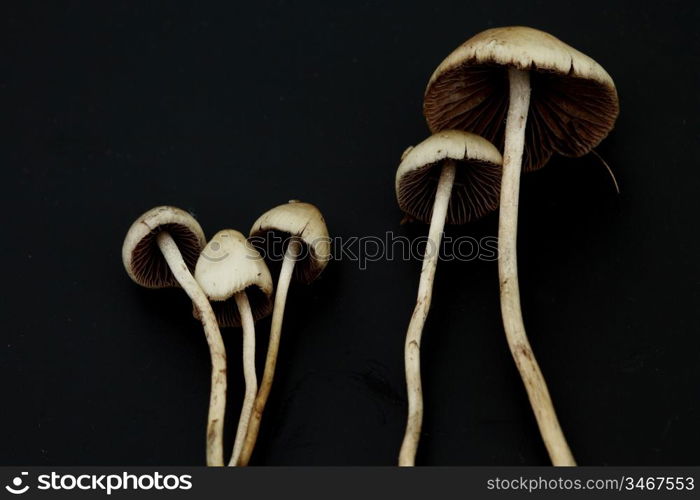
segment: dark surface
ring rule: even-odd
[[[258,214],[293,197],[312,202],[322,208],[333,236],[383,235],[389,229],[413,239],[427,233],[426,225],[401,225],[392,184],[401,151],[427,136],[421,113],[422,91],[434,67],[456,46],[474,33],[496,25],[525,24],[548,31],[598,60],[615,79],[622,104],[617,127],[598,149],[617,174],[623,193],[617,197],[604,167],[591,155],[580,159],[554,158],[546,168],[523,178],[519,238],[522,295],[526,325],[574,453],[581,464],[696,464],[700,438],[700,338],[698,334],[698,164],[699,13],[696,2],[669,2],[653,7],[644,2],[592,3],[574,9],[563,2],[459,2],[416,5],[364,2],[342,7],[325,2],[230,3],[228,8],[157,6],[70,2],[48,8],[23,1],[3,10],[0,90],[4,128],[0,150],[4,218],[2,340],[0,347],[0,464],[202,464],[210,368],[207,347],[181,290],[149,291],[133,285],[122,268],[120,250],[127,227],[142,211],[159,204],[173,204],[195,213],[209,236],[226,226],[246,232]],[[253,461],[257,464],[394,464],[404,427],[403,338],[415,297],[420,263],[382,260],[361,271],[353,261],[332,262],[316,284],[291,288],[277,378]],[[501,330],[496,262],[441,262],[423,348],[426,413],[418,464],[545,464],[549,462]],[[239,330],[226,331],[231,385],[227,442],[231,440],[242,395]],[[447,229],[449,235],[494,236],[498,219],[493,215],[468,227]],[[262,362],[269,319],[260,323],[259,358]]]

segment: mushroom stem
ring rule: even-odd
[[[511,68],[508,71],[510,87],[510,99],[506,125],[499,219],[499,257],[498,261],[502,318],[509,347],[524,384],[544,443],[554,466],[572,466],[576,465],[557,418],[545,381],[527,338],[522,316],[519,291],[516,248],[519,188],[527,118],[530,100],[530,89],[529,72]]]
[[[297,237],[292,237],[287,247],[278,280],[272,317],[269,341],[264,371],[259,390],[255,400],[244,445],[238,461],[238,466],[247,466],[255,446],[261,422],[262,415],[271,390],[278,354],[287,295],[296,261],[301,251],[301,245]]]
[[[404,436],[399,456],[399,466],[413,466],[420,436],[423,416],[423,405],[420,369],[420,345],[423,328],[429,311],[435,274],[440,251],[440,246],[456,171],[456,167],[453,161],[447,160],[443,165],[437,187],[429,231],[420,278],[416,305],[408,327],[405,344],[405,372],[407,385],[408,407],[408,417]]]
[[[254,319],[248,298],[244,290],[235,294],[234,298],[240,315],[243,333],[243,367],[245,383],[245,392],[232,454],[229,464],[229,466],[235,466],[238,462],[239,457],[247,432],[250,417],[257,390],[257,379],[255,367],[255,334]]]
[[[164,231],[157,235],[157,243],[174,276],[182,288],[187,294],[199,312],[209,349],[212,364],[210,401],[208,418],[206,455],[208,466],[224,466],[223,437],[223,429],[226,399],[227,380],[226,375],[226,353],[224,343],[211,304],[189,270],[176,243],[168,232]]]

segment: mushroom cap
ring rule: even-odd
[[[551,35],[529,27],[503,27],[486,30],[469,39],[449,55],[438,67],[430,78],[424,97],[424,114],[430,130],[457,129],[469,131],[480,135],[499,146],[503,146],[505,123],[509,99],[508,67],[530,71],[531,95],[529,115],[527,119],[523,169],[528,172],[542,167],[554,153],[572,157],[582,156],[599,144],[608,134],[613,127],[619,112],[618,96],[612,78],[597,62]]]
[[[129,228],[122,247],[122,258],[124,266],[130,278],[139,285],[149,288],[162,288],[179,286],[158,246],[156,238],[160,232],[167,231],[175,241],[190,272],[194,269],[199,253],[206,243],[206,239],[202,228],[192,215],[181,209],[170,206],[160,206],[143,213]]]
[[[202,251],[196,264],[194,276],[211,303],[220,327],[237,327],[241,325],[240,315],[233,296],[238,292],[245,291],[249,300],[253,316],[256,321],[270,313],[272,309],[272,300],[273,282],[269,271],[262,257],[240,232],[228,229],[220,231],[210,240]],[[199,313],[195,307],[193,314],[199,320]]]
[[[483,138],[471,133],[455,130],[446,130],[433,135],[414,147],[407,149],[404,153],[396,174],[395,185],[397,199],[401,210],[417,220],[429,223],[431,216],[441,169],[445,161],[452,160],[456,165],[455,179],[448,208],[446,223],[451,224],[462,224],[481,217],[498,208],[502,166],[502,156],[495,146]]]
[[[255,243],[260,238],[266,238],[272,232],[284,233],[298,238],[304,247],[294,268],[294,277],[304,283],[309,283],[316,279],[325,268],[330,258],[330,238],[324,218],[319,209],[315,206],[309,203],[293,200],[288,203],[276,207],[266,212],[256,220],[250,231],[251,242]]]

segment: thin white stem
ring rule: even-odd
[[[244,290],[235,294],[234,298],[240,315],[243,333],[243,366],[245,385],[245,392],[232,454],[229,464],[229,466],[234,466],[238,463],[239,457],[247,432],[250,416],[257,391],[257,379],[255,365],[255,329],[253,316],[248,298]]]
[[[501,189],[499,223],[499,273],[502,317],[509,347],[524,384],[544,442],[554,466],[572,466],[576,465],[560,426],[546,384],[527,337],[522,316],[519,291],[516,248],[519,190],[522,160],[525,140],[525,132],[530,99],[529,72],[509,68],[510,100],[506,124],[503,168]]]
[[[173,274],[180,285],[190,298],[199,312],[209,348],[212,366],[211,377],[211,387],[207,431],[206,459],[208,466],[224,466],[223,437],[223,429],[226,399],[227,380],[226,375],[226,353],[224,343],[214,313],[206,296],[192,275],[183,259],[179,248],[168,232],[160,232],[157,237],[157,243]]]
[[[405,370],[407,386],[408,406],[408,415],[405,433],[399,455],[399,466],[413,466],[420,436],[423,416],[423,403],[420,367],[420,347],[422,332],[430,308],[434,278],[440,250],[440,246],[453,185],[454,184],[456,165],[451,161],[446,161],[443,165],[437,188],[430,225],[428,241],[426,247],[420,279],[416,305],[408,327],[405,345]]]
[[[610,166],[596,150],[592,148],[591,152],[605,167],[608,173],[611,178],[615,188],[617,194],[620,195],[620,189],[615,175]]]
[[[284,258],[278,280],[272,317],[269,342],[264,371],[259,390],[255,400],[244,445],[238,461],[238,466],[246,466],[249,462],[258,436],[262,415],[271,390],[278,354],[287,294],[291,281],[296,262],[301,250],[301,244],[294,236],[289,242]]]

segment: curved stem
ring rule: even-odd
[[[502,318],[509,347],[524,384],[544,442],[553,465],[571,466],[576,465],[560,426],[543,376],[533,353],[525,331],[521,309],[519,290],[516,252],[519,187],[526,126],[530,97],[529,72],[509,68],[510,98],[505,134],[504,156],[500,203],[499,226],[499,271]]]
[[[590,152],[604,165],[614,185],[617,194],[620,195],[620,190],[618,182],[614,173],[610,166],[598,152],[594,148]]]
[[[180,251],[170,234],[162,231],[157,237],[157,243],[175,278],[199,311],[210,353],[212,367],[211,376],[211,387],[207,431],[206,457],[208,466],[224,466],[223,439],[223,429],[226,399],[227,380],[226,375],[226,351],[215,316],[210,303],[201,288],[192,275],[183,259]]]
[[[237,463],[247,432],[248,424],[255,397],[257,390],[257,379],[255,367],[255,332],[254,321],[250,305],[245,290],[235,294],[234,298],[240,315],[243,332],[243,367],[245,383],[245,392],[232,454],[229,465],[234,467]]]
[[[440,245],[455,176],[455,164],[451,161],[446,161],[443,165],[437,188],[430,225],[428,241],[426,247],[420,279],[416,305],[408,327],[405,345],[405,370],[407,386],[408,406],[408,414],[407,423],[403,440],[399,455],[399,466],[413,466],[420,436],[423,416],[423,405],[420,369],[420,345],[422,332],[429,310],[431,301],[433,284],[440,251]]]
[[[244,445],[238,462],[239,466],[246,466],[249,462],[256,443],[262,416],[272,385],[278,354],[287,293],[289,288],[297,258],[301,250],[300,242],[294,236],[289,242],[284,258],[278,280],[272,317],[269,341],[264,371],[259,390],[255,400]]]

